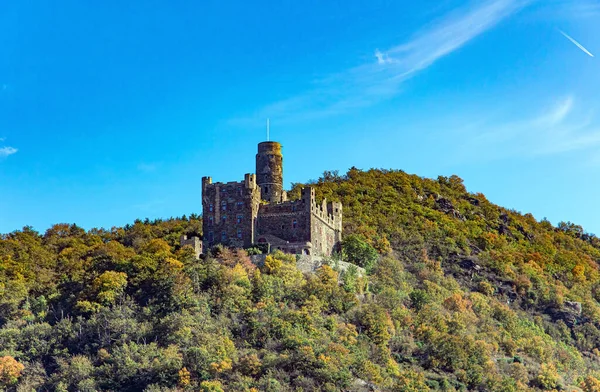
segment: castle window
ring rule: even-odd
[[[227,209],[227,202],[225,201],[224,200],[221,204],[223,212],[224,211],[228,210]]]
[[[237,189],[239,195],[242,195],[242,189],[243,188],[239,187]]]
[[[244,202],[242,201],[238,201],[237,203],[237,207],[238,209],[242,209],[244,205]]]
[[[210,227],[211,226],[212,226],[214,222],[214,220],[212,216],[210,216],[208,222]]]
[[[227,240],[227,234],[224,230],[221,235],[221,239],[223,242]]]
[[[295,218],[292,223],[293,228],[296,229],[297,227],[297,221]]]
[[[224,225],[227,221],[227,217],[228,216],[224,215],[222,217],[222,222]]]
[[[237,235],[238,239],[242,239],[243,236],[242,231],[243,230],[239,229],[237,231]]]
[[[238,224],[242,223],[243,217],[243,215],[237,215],[237,222]]]
[[[268,194],[269,192],[269,187],[267,186],[265,186],[265,193]]]
[[[211,230],[208,234],[208,240],[209,242],[213,242],[214,238],[214,235],[212,231]]]
[[[213,208],[213,204],[209,204],[209,211],[212,212],[213,212],[214,206]]]

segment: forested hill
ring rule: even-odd
[[[295,268],[295,258],[278,253],[267,257],[264,267],[254,267],[245,251],[216,248],[203,260],[195,260],[192,249],[179,247],[180,234],[202,234],[199,216],[156,221],[139,221],[120,229],[86,231],[74,225],[59,224],[40,235],[29,227],[0,237],[0,389],[11,391],[441,391],[516,391],[539,390],[600,391],[600,283],[599,278],[600,240],[574,224],[562,223],[557,226],[489,203],[483,195],[468,193],[459,177],[425,179],[399,171],[351,169],[345,176],[330,171],[313,184],[319,198],[341,201],[344,206],[344,258],[366,268],[368,275],[360,278],[353,269],[338,277],[335,260],[313,274],[303,274]],[[289,195],[298,198],[301,184],[295,184]]]

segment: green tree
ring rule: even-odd
[[[342,245],[342,249],[343,259],[348,262],[352,263],[364,268],[368,271],[371,271],[378,258],[378,254],[374,247],[372,246],[360,235],[351,234],[343,238]]]

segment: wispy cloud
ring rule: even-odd
[[[18,152],[18,149],[8,146],[4,147],[0,147],[0,158],[4,158],[14,154]]]
[[[570,96],[560,100],[551,108],[543,110],[537,116],[499,125],[481,124],[478,131],[471,130],[462,136],[466,141],[459,154],[469,159],[488,160],[502,159],[510,156],[523,158],[553,155],[577,151],[600,152],[600,128],[594,120],[593,114],[577,107],[575,98]],[[486,129],[482,133],[479,129]]]
[[[592,57],[594,57],[594,55],[590,52],[582,45],[581,44],[566,33],[561,30],[559,30],[560,33],[575,45],[581,50],[588,55]]]
[[[374,54],[377,60],[378,64],[382,65],[384,64],[391,63],[392,61],[389,57],[387,53],[383,53],[378,49],[376,49]]]
[[[474,6],[458,9],[444,16],[413,36],[409,41],[385,51],[375,50],[374,61],[337,73],[315,83],[315,88],[292,97],[263,107],[252,118],[234,119],[232,123],[244,124],[268,117],[277,118],[278,123],[303,119],[320,117],[347,112],[354,109],[369,106],[390,98],[399,93],[402,83],[446,56],[452,53],[493,27],[528,4],[531,0],[486,0]]]

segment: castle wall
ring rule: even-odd
[[[330,255],[336,251],[341,237],[341,203],[327,203],[325,199],[320,204],[316,202],[314,189],[307,187],[302,190],[302,200],[309,206],[310,218],[310,239],[314,255]]]
[[[289,242],[310,242],[310,213],[303,200],[295,201],[276,204],[261,205],[258,214],[258,235],[270,234]]]
[[[256,184],[254,175],[246,175],[245,180],[240,182],[212,183],[209,178],[203,180],[203,229],[205,246],[209,247],[219,243],[227,246],[238,247],[248,247],[254,244],[256,220],[260,198],[260,192]]]
[[[318,210],[312,213],[311,236],[311,241],[314,254],[319,255],[330,255],[334,252],[336,243],[336,233],[333,221],[324,216]]]

